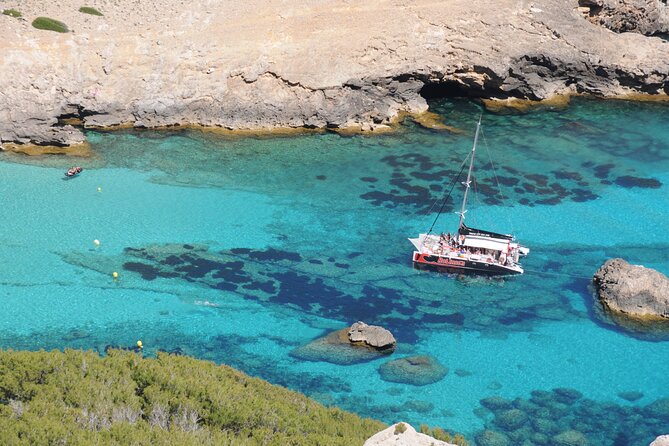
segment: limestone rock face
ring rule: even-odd
[[[67,144],[81,140],[81,131],[56,126],[58,118],[79,118],[86,127],[105,126],[157,127],[195,124],[236,129],[267,129],[277,127],[296,127],[383,130],[403,112],[423,112],[428,108],[421,89],[459,91],[471,97],[542,99],[573,93],[600,95],[665,94],[669,91],[669,46],[662,39],[634,33],[614,33],[587,20],[579,10],[578,0],[497,0],[493,9],[487,0],[383,0],[364,2],[306,0],[301,2],[194,0],[186,4],[169,0],[151,0],[150,5],[132,0],[101,0],[95,5],[105,16],[78,13],[81,1],[4,0],[3,7],[21,10],[22,20],[0,14],[0,143]],[[63,21],[72,32],[62,34],[33,28],[30,24],[39,15]]]
[[[363,446],[455,446],[450,443],[438,440],[430,436],[418,432],[410,425],[406,423],[397,423],[378,433],[368,439]],[[399,424],[404,425],[404,432],[399,433],[400,429],[396,429]]]
[[[634,316],[657,316],[669,319],[669,278],[655,270],[636,265],[632,265],[620,258],[615,258],[606,261],[595,274],[593,279],[599,299],[607,307],[612,310]]]
[[[648,446],[669,446],[669,435],[661,435],[663,436],[659,436]]]
[[[351,343],[357,343],[361,342],[378,349],[393,349],[396,345],[396,341],[391,332],[380,326],[371,326],[364,323],[365,322],[358,321],[351,326],[348,332],[348,337]]]
[[[669,32],[669,7],[665,1],[661,0],[580,0],[580,5],[585,8],[591,22],[601,25],[617,33],[626,32],[636,32],[642,34],[649,35]]]

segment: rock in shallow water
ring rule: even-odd
[[[507,436],[499,432],[490,430],[485,430],[476,436],[476,444],[480,446],[509,446],[510,444],[509,440]]]
[[[353,343],[363,343],[372,347],[383,350],[388,349],[394,349],[396,345],[396,341],[391,332],[380,326],[371,326],[364,323],[365,322],[358,321],[351,326],[348,332],[348,338]]]
[[[351,344],[348,338],[348,328],[347,328],[330,333],[323,337],[314,340],[293,350],[290,355],[301,360],[314,361],[322,361],[342,365],[349,365],[373,360],[393,351],[391,350],[380,350],[365,346],[358,346]]]
[[[569,430],[556,435],[552,440],[552,444],[556,446],[584,446],[588,445],[587,439],[581,432],[573,430]]]
[[[608,309],[636,317],[656,317],[669,318],[669,278],[662,274],[652,269],[637,265],[632,265],[620,258],[615,258],[606,261],[595,274],[593,279],[599,299]]]
[[[425,355],[418,355],[403,358],[387,362],[379,368],[379,372],[383,380],[392,382],[396,382],[420,386],[431,384],[439,381],[445,377],[449,370],[439,363],[435,358]]]

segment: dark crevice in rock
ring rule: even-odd
[[[443,98],[470,97],[472,92],[460,83],[453,81],[445,81],[441,82],[427,82],[419,92],[423,98],[427,100]]]

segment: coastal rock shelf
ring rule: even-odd
[[[536,101],[572,94],[624,97],[667,94],[669,44],[661,38],[632,33],[615,34],[585,18],[577,1],[538,0],[530,3],[504,0],[491,9],[486,2],[458,0],[401,2],[382,1],[354,6],[342,1],[287,4],[258,0],[236,4],[222,1],[189,3],[186,8],[168,0],[154,0],[150,8],[129,1],[96,3],[102,17],[79,13],[80,4],[69,0],[57,4],[12,0],[3,6],[21,11],[23,18],[0,15],[0,49],[3,55],[0,65],[0,142],[66,146],[82,142],[82,131],[58,123],[77,122],[87,127],[122,127],[153,128],[191,125],[221,127],[228,129],[328,128],[370,131],[387,129],[402,112],[419,113],[427,110],[426,97],[459,95],[488,98],[518,98]],[[29,23],[39,15],[63,22],[71,32],[59,33],[36,29]]]

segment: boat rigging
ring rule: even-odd
[[[415,266],[433,268],[458,273],[467,273],[491,275],[503,275],[522,274],[524,271],[520,263],[520,257],[529,254],[529,248],[523,246],[516,242],[514,236],[510,234],[502,234],[485,230],[470,228],[465,223],[465,218],[468,194],[472,181],[472,172],[481,123],[480,117],[476,129],[473,146],[469,156],[469,165],[466,181],[462,183],[464,187],[463,202],[459,213],[460,218],[457,232],[437,235],[432,233],[435,224],[444,207],[445,199],[432,226],[427,233],[422,233],[416,238],[409,239],[415,248],[412,259]],[[464,168],[467,159],[464,160],[459,176]]]

